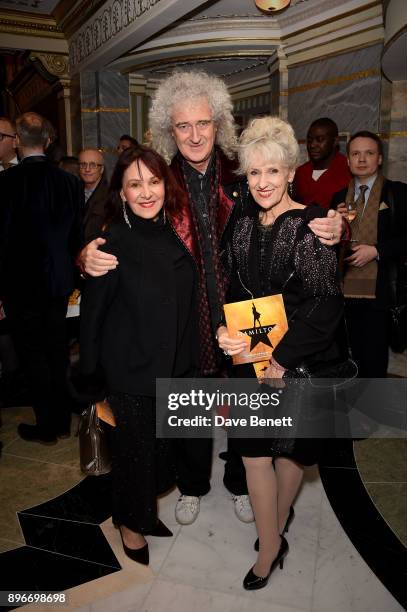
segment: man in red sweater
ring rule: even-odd
[[[347,187],[352,177],[346,157],[338,152],[338,127],[332,119],[326,118],[319,118],[312,123],[307,134],[307,149],[310,160],[297,168],[294,180],[294,187],[295,199],[305,205],[314,203],[328,209],[334,193]]]

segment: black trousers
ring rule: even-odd
[[[345,315],[347,324],[349,340],[353,357],[359,368],[359,378],[384,378],[387,374],[389,355],[389,328],[388,309],[378,306],[375,299],[355,299],[347,298],[345,302]]]
[[[212,455],[213,443],[212,439],[194,438],[189,439],[180,439],[174,440],[176,456],[177,484],[181,494],[192,496],[202,496],[209,492],[210,488],[210,481],[212,462]],[[241,458],[237,453],[230,449],[228,444],[228,450],[223,481],[226,488],[234,495],[243,495],[247,494],[247,487],[245,469]]]
[[[108,397],[117,425],[111,430],[112,454],[112,495],[113,507],[112,520],[115,525],[123,525],[136,532],[148,534],[157,526],[157,495],[162,494],[174,485],[175,473],[172,449],[172,441],[156,437],[155,414],[155,400],[151,397],[114,393]]]
[[[4,307],[10,330],[20,363],[26,375],[37,424],[43,431],[52,434],[66,431],[70,425],[70,399],[67,384],[67,374],[69,361],[66,328],[66,313],[69,296],[54,298],[39,296],[34,299],[30,296],[20,296],[16,299],[4,299]]]

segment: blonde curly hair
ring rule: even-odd
[[[252,163],[253,155],[259,154],[265,162],[272,161],[281,163],[289,169],[294,170],[298,164],[299,154],[299,146],[292,126],[287,122],[275,116],[267,116],[265,117],[253,119],[240,136],[238,153],[239,159],[239,172],[246,175]]]
[[[177,70],[161,82],[154,95],[149,113],[149,126],[153,136],[152,146],[167,159],[171,159],[177,151],[177,146],[172,133],[172,114],[174,107],[178,104],[201,98],[207,98],[217,129],[215,143],[219,146],[227,157],[231,159],[235,156],[237,148],[236,127],[232,114],[233,104],[225,83],[219,78],[202,71],[185,71]]]

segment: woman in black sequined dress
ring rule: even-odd
[[[282,293],[289,325],[289,329],[275,350],[264,376],[270,379],[281,379],[286,371],[305,365],[311,369],[322,363],[340,358],[340,351],[334,340],[336,330],[342,318],[342,297],[337,278],[337,265],[335,252],[322,244],[309,228],[308,223],[312,218],[323,214],[318,207],[305,207],[293,201],[289,194],[289,186],[293,179],[298,156],[298,145],[291,126],[280,118],[267,117],[254,120],[240,137],[240,170],[246,174],[253,201],[251,211],[236,223],[229,251],[229,264],[231,271],[231,284],[227,302],[234,302]],[[288,550],[288,545],[282,534],[293,515],[292,504],[302,481],[303,466],[315,463],[317,458],[315,445],[312,440],[300,439],[274,440],[270,438],[236,439],[229,440],[234,449],[242,455],[259,538],[259,553],[256,563],[244,579],[243,587],[250,590],[265,587],[273,569],[282,562]],[[230,337],[225,326],[218,328],[219,346],[230,356],[241,352],[245,346],[241,340]],[[234,376],[247,378],[256,376],[252,364],[234,366]]]

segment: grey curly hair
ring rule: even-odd
[[[259,154],[265,161],[281,162],[285,166],[291,170],[295,169],[298,163],[299,155],[299,146],[292,125],[276,116],[268,116],[254,119],[242,133],[239,140],[239,152],[238,154],[240,163],[239,172],[246,175],[250,167],[253,155]]]
[[[177,148],[172,132],[171,116],[175,105],[193,99],[204,98],[208,100],[212,115],[217,127],[216,143],[230,160],[235,156],[237,143],[236,132],[236,126],[232,114],[233,104],[225,83],[218,77],[210,75],[203,71],[186,71],[176,70],[167,78],[161,82],[155,93],[149,113],[149,124],[153,137],[152,146],[165,157],[170,160],[176,152]]]

